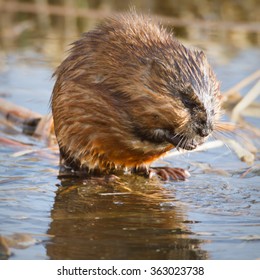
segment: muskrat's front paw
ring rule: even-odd
[[[163,167],[155,167],[149,169],[149,178],[152,178],[153,176],[157,176],[161,178],[162,180],[167,181],[172,180],[179,181],[183,181],[190,177],[190,173],[186,170],[181,168]]]

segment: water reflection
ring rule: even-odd
[[[148,182],[145,178],[125,176],[118,181],[108,183],[103,180],[77,180],[63,179],[57,192],[53,209],[51,214],[52,220],[47,234],[55,236],[46,246],[48,256],[52,259],[207,259],[207,252],[200,249],[200,245],[204,241],[195,239],[189,228],[189,222],[185,218],[186,212],[176,199],[172,191],[168,191],[165,187],[160,186],[159,182]]]

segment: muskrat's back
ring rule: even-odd
[[[213,130],[217,122],[219,114],[219,86],[214,74],[207,61],[203,52],[187,49],[175,39],[173,35],[149,18],[132,13],[109,19],[90,32],[83,34],[82,38],[74,43],[69,55],[56,70],[55,74],[57,78],[52,97],[52,108],[55,131],[60,149],[63,163],[78,169],[97,170],[108,172],[126,167],[137,168],[149,165],[153,161],[174,147],[186,149],[193,149],[205,140]]]

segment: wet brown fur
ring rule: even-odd
[[[177,41],[172,34],[148,17],[141,16],[134,13],[109,19],[92,31],[84,34],[82,38],[74,43],[69,55],[56,70],[55,75],[57,79],[54,87],[51,101],[55,131],[60,148],[62,161],[66,164],[76,168],[85,168],[89,170],[100,170],[108,172],[117,168],[136,168],[149,165],[175,146],[189,149],[193,148],[192,143],[200,144],[214,128],[219,117],[220,107],[219,86],[214,74],[209,65],[203,52],[195,50],[189,50]]]

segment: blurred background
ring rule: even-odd
[[[198,1],[186,0],[166,0],[162,1],[156,0],[129,1],[105,0],[7,0],[0,0],[0,10],[1,14],[0,23],[0,43],[2,48],[8,50],[19,47],[35,47],[38,51],[42,51],[52,56],[57,58],[61,52],[60,48],[66,41],[70,42],[81,33],[90,29],[99,21],[112,14],[127,11],[132,7],[141,12],[156,15],[159,20],[164,24],[173,28],[176,36],[188,39],[199,45],[210,41],[226,45],[230,45],[237,49],[245,48],[250,46],[259,45],[260,41],[259,26],[260,9],[258,0],[202,0]]]
[[[186,0],[145,0],[141,1],[91,0],[0,0],[0,95],[9,96],[12,101],[23,102],[28,101],[26,105],[44,113],[48,110],[36,105],[38,101],[46,101],[51,92],[52,84],[50,77],[53,70],[65,56],[68,45],[79,37],[81,33],[85,32],[94,27],[96,23],[115,13],[126,12],[133,6],[138,12],[147,13],[157,18],[166,26],[173,30],[176,36],[187,45],[191,45],[205,50],[211,61],[220,80],[223,79],[222,90],[226,90],[254,70],[260,64],[259,53],[260,38],[259,5],[259,0],[202,0],[198,1]],[[16,95],[18,86],[19,93],[23,93],[23,99]],[[35,97],[34,92],[36,86],[38,91],[38,98]],[[32,74],[35,79],[31,80]],[[230,79],[225,79],[228,75]],[[17,99],[11,97],[15,95]]]

